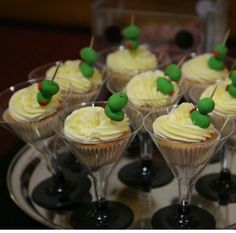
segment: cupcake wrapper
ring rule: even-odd
[[[77,158],[84,164],[89,167],[94,168],[101,167],[118,161],[121,157],[122,153],[127,145],[129,136],[125,138],[115,140],[111,142],[107,142],[95,144],[85,144],[77,142],[70,142],[70,146],[71,145],[75,155],[79,157]]]
[[[4,120],[9,123],[13,130],[18,134],[21,139],[25,141],[30,143],[43,139],[53,136],[55,134],[53,128],[59,127],[59,114],[60,110],[51,115],[49,115],[44,118],[37,121],[29,122],[17,122],[13,119],[12,119],[9,114],[7,110],[4,114]]]

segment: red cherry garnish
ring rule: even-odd
[[[38,83],[38,90],[41,91],[42,89],[42,83],[40,83],[42,82]]]

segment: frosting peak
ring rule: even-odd
[[[194,105],[190,103],[183,103],[174,109],[167,115],[163,115],[159,117],[155,120],[153,124],[153,128],[154,134],[161,136],[161,137],[178,141],[189,142],[200,142],[205,141],[210,138],[217,131],[212,124],[207,128],[205,129],[198,126],[194,125],[191,119],[190,113],[191,111],[194,107]]]

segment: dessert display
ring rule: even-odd
[[[105,198],[104,186],[110,174],[114,168],[128,144],[133,138],[142,125],[143,117],[141,113],[126,106],[129,97],[124,93],[114,93],[108,100],[108,102],[98,102],[84,103],[80,105],[72,106],[67,112],[62,115],[61,120],[60,129],[56,131],[58,135],[66,141],[69,147],[76,157],[88,168],[94,183],[95,195],[96,201],[85,207],[80,208],[72,217],[72,225],[77,228],[87,228],[91,229],[98,228],[102,229],[107,228],[116,229],[129,227],[133,220],[134,216],[131,210],[125,205],[118,202],[108,201]]]
[[[199,193],[208,199],[214,201],[218,201],[223,204],[236,201],[236,194],[235,190],[236,184],[236,176],[233,174],[231,174],[231,167],[232,155],[235,150],[235,144],[236,140],[235,133],[231,136],[230,136],[225,146],[224,150],[222,150],[221,167],[221,171],[218,173],[211,174],[201,177],[196,184],[196,188]],[[230,79],[224,80],[212,85],[205,89],[204,87],[199,86],[193,87],[190,91],[191,97],[195,100],[199,98],[205,98],[211,96],[215,103],[215,108],[212,114],[218,116],[227,118],[235,121],[236,115],[236,106],[235,108],[236,100],[236,72],[235,70],[231,72]]]
[[[227,47],[223,44],[219,44],[214,47],[214,48],[212,53],[207,53],[199,55],[196,56],[190,59],[183,63],[182,68],[182,76],[184,81],[190,89],[193,85],[200,84],[210,85],[220,80],[224,80],[228,78],[229,74],[229,68],[230,68],[228,63],[232,63],[230,59],[226,57],[228,51]]]
[[[214,153],[225,141],[232,132],[234,124],[232,121],[227,121],[224,117],[220,120],[216,117],[210,117],[209,115],[214,109],[214,102],[210,97],[199,100],[195,107],[192,103],[183,103],[172,109],[167,108],[162,110],[162,112],[155,111],[150,113],[145,117],[144,126],[163,155],[168,165],[179,182],[179,205],[173,205],[162,208],[155,213],[152,218],[152,227],[161,229],[163,228],[196,229],[214,228],[216,223],[212,215],[205,210],[196,206],[191,205],[191,193],[193,182],[204,168]],[[221,127],[225,125],[223,130]]]
[[[18,90],[14,92],[9,100],[9,104],[3,115],[3,119],[9,124],[13,126],[15,131],[23,140],[28,142],[32,142],[46,138],[54,135],[53,128],[53,124],[55,127],[58,123],[57,117],[60,111],[67,100],[68,92],[61,93],[59,90],[59,87],[57,83],[53,81],[40,80],[40,82],[31,84],[30,83],[24,84],[19,84],[17,88]]]
[[[106,63],[106,71],[113,81],[118,88],[119,90],[123,89],[129,80],[135,75],[144,71],[157,69],[158,65],[158,62],[155,54],[151,53],[144,45],[139,45],[138,38],[140,34],[140,30],[138,26],[132,24],[123,29],[122,33],[125,39],[125,43],[124,46],[120,46],[116,51],[111,52],[107,55],[105,63]]]
[[[90,106],[73,111],[70,115],[66,118],[64,126],[64,132],[65,136],[71,140],[73,147],[80,156],[80,160],[88,166],[93,167],[100,167],[109,164],[118,160],[120,155],[120,148],[122,148],[126,142],[131,132],[127,116],[125,116],[122,110],[127,102],[127,98],[125,94],[121,93],[110,97],[108,104],[105,108],[99,106],[93,107]],[[116,112],[111,111],[113,105]],[[124,102],[122,102],[122,96],[124,96]],[[119,98],[121,104],[119,107]],[[115,105],[112,104],[114,100]],[[96,153],[96,156],[93,155]]]
[[[68,83],[71,89],[70,102],[69,100],[70,105],[81,103],[87,101],[93,100],[99,93],[103,83],[103,75],[100,69],[95,66],[98,57],[96,51],[91,47],[86,47],[81,49],[80,54],[81,59],[69,60],[62,62],[60,68],[57,73],[55,77],[55,81],[57,81],[60,86],[62,91],[69,89]],[[42,78],[49,80],[53,77],[58,64],[57,62],[44,65],[33,70],[29,75],[29,79]]]

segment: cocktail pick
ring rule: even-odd
[[[212,69],[219,71],[224,69],[224,62],[223,60],[226,56],[228,52],[228,48],[225,45],[226,42],[229,36],[230,32],[228,29],[223,39],[221,44],[217,44],[214,48],[212,54],[213,52],[213,56],[211,56],[208,62],[208,66]]]
[[[42,106],[46,106],[51,100],[52,96],[56,94],[59,90],[59,85],[55,82],[54,81],[55,78],[61,64],[61,60],[58,64],[58,65],[51,80],[44,80],[40,83],[38,85],[38,89],[39,91],[37,95],[37,99],[38,103]]]
[[[111,96],[110,96],[108,100],[108,104],[105,107],[104,111],[107,116],[108,117],[112,120],[117,121],[121,121],[124,119],[124,115],[125,115],[123,110],[122,110],[126,105],[128,101],[128,97],[126,93],[122,92],[118,93],[115,93]]]
[[[123,35],[126,40],[125,47],[132,51],[137,49],[139,45],[139,37],[141,32],[139,27],[135,25],[134,24],[134,15],[132,15],[130,25],[125,28],[124,29],[122,32]]]
[[[94,72],[94,67],[93,67],[97,61],[98,57],[97,53],[96,52],[93,48],[94,40],[94,36],[92,36],[90,42],[90,46],[88,47],[83,48],[80,50],[80,54],[82,61],[80,64],[80,69],[85,78],[90,78],[93,76]]]

